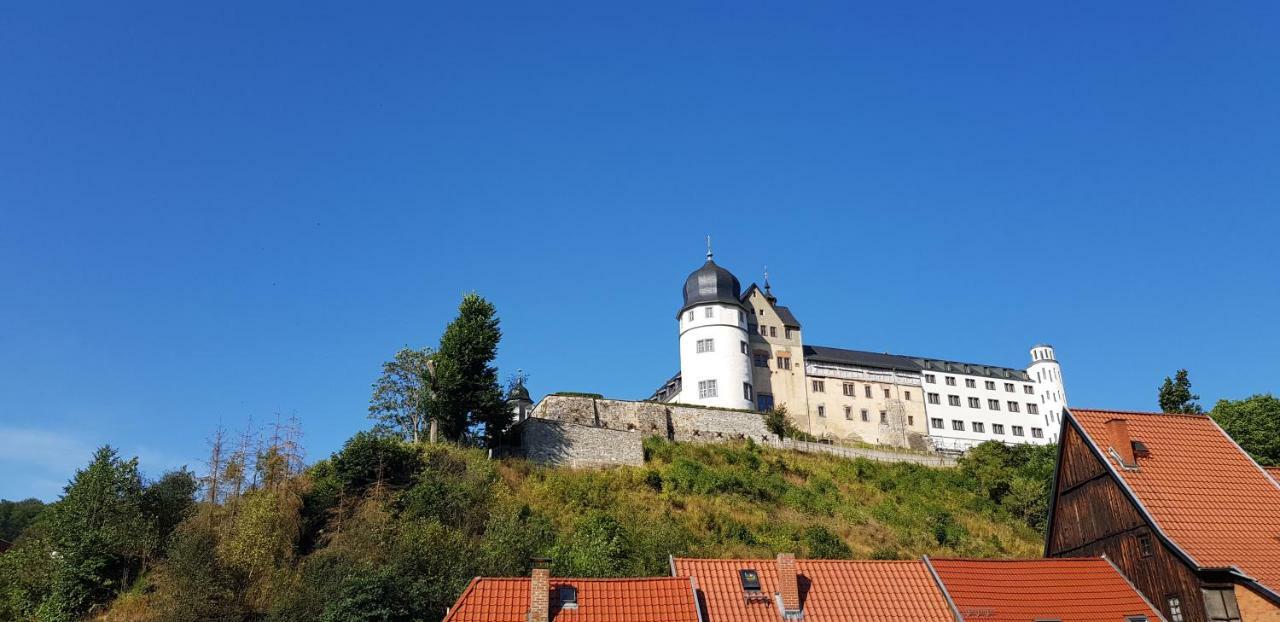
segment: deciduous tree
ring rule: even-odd
[[[405,440],[415,443],[419,441],[425,425],[430,419],[430,374],[428,365],[433,353],[430,348],[416,349],[404,348],[397,352],[392,360],[384,363],[382,374],[374,384],[369,407],[369,417],[378,421],[380,425],[401,435]]]
[[[1213,419],[1244,449],[1256,460],[1263,465],[1275,466],[1280,465],[1280,400],[1269,394],[1253,396],[1247,399],[1234,401],[1228,400],[1219,400],[1210,413]]]

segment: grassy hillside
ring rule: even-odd
[[[649,440],[645,467],[587,470],[542,467],[518,460],[488,462],[481,451],[444,445],[414,447],[367,433],[356,436],[337,454],[297,474],[280,476],[269,450],[255,489],[191,507],[178,527],[149,539],[164,541],[162,548],[139,563],[129,562],[127,547],[112,561],[112,567],[132,569],[125,584],[110,580],[79,601],[80,611],[65,609],[65,586],[45,550],[58,540],[56,523],[35,525],[15,552],[0,558],[0,618],[72,619],[85,611],[128,620],[438,620],[473,575],[525,575],[531,556],[553,557],[555,574],[566,576],[667,575],[669,556],[768,557],[785,550],[804,557],[905,558],[924,554],[985,557],[1033,557],[1039,555],[1045,484],[1053,456],[1047,451],[984,446],[955,470],[888,464],[778,451],[750,444],[697,446]],[[54,517],[76,515],[55,505]],[[17,586],[22,589],[4,589],[6,575]]]

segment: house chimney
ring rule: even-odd
[[[1137,464],[1133,449],[1132,440],[1130,436],[1126,420],[1122,418],[1108,419],[1105,424],[1107,431],[1110,448],[1122,466],[1126,468],[1136,468]]]
[[[801,610],[795,555],[788,553],[780,553],[777,557],[778,588],[783,618],[790,618],[797,617]]]
[[[530,586],[530,603],[527,622],[549,622],[550,608],[550,575],[549,560],[544,558],[534,558]]]

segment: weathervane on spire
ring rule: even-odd
[[[767,296],[771,293],[770,289],[769,276],[767,265],[766,264],[764,267],[764,289]]]
[[[708,261],[711,261],[713,256],[712,251],[711,240],[711,236],[707,234],[706,238],[707,248],[707,252],[706,256]]]

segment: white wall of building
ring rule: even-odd
[[[1031,349],[1032,363],[1027,370],[1028,375],[1037,382],[1037,390],[1041,400],[1041,411],[1045,418],[1045,425],[1053,430],[1053,442],[1057,442],[1057,437],[1060,427],[1062,414],[1066,404],[1066,395],[1061,366],[1057,361],[1054,349],[1049,345],[1037,345]]]
[[[924,370],[922,388],[925,393],[925,407],[929,435],[938,449],[964,450],[991,439],[1012,444],[1047,444],[1056,442],[1059,428],[1053,424],[1049,406],[1043,400],[1047,392],[1061,391],[1061,385],[1050,386],[1035,382],[1035,371],[1045,372],[1043,368],[1029,372],[1031,381],[936,370]],[[1061,415],[1061,401],[1052,410]],[[1017,406],[1016,413],[1010,406],[1010,401]],[[1060,369],[1053,374],[1060,379]]]
[[[678,319],[680,331],[681,390],[677,398],[678,402],[725,408],[754,409],[754,387],[744,392],[744,385],[751,386],[752,380],[751,358],[746,329],[746,311],[738,306],[720,303],[705,303],[686,309]],[[700,383],[715,381],[715,393],[714,397],[702,395]],[[700,352],[699,341],[704,345]],[[712,349],[705,349],[708,342]]]

